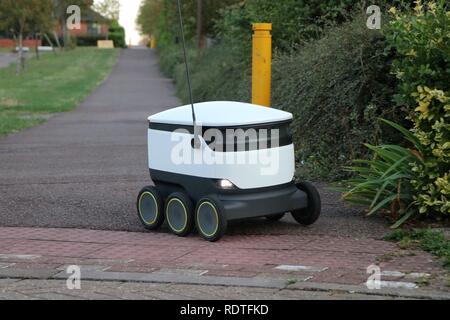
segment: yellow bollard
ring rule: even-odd
[[[157,42],[155,37],[153,36],[152,35],[150,42],[150,48],[152,49],[156,49],[157,45]]]
[[[272,53],[272,23],[257,23],[253,25],[253,40],[252,85],[252,103],[258,105],[270,107],[271,103],[271,75]]]

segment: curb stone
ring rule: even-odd
[[[384,288],[380,290],[370,290],[361,285],[347,285],[328,283],[300,282],[290,285],[286,279],[266,278],[251,278],[208,276],[204,276],[193,274],[173,273],[165,271],[160,271],[152,273],[108,272],[103,271],[105,267],[95,266],[91,266],[83,272],[83,280],[98,282],[109,281],[137,283],[175,284],[240,287],[257,288],[261,288],[296,291],[339,292],[351,294],[363,294],[369,296],[379,296],[415,299],[450,300],[450,292],[434,291],[430,291],[418,289],[412,290]],[[37,272],[0,272],[0,279],[5,279],[13,281],[18,280],[32,279],[43,280],[66,280],[68,276],[64,271],[58,273],[53,270],[42,270]]]
[[[203,276],[192,274],[184,274],[164,272],[144,273],[114,272],[105,272],[97,270],[91,270],[83,272],[83,279],[94,281],[111,281],[134,282],[157,283],[172,283],[181,284],[204,285],[226,286],[243,287],[265,288],[282,289],[286,289],[286,281],[281,279],[261,278],[219,277],[221,276]],[[53,278],[58,279],[67,279],[67,275],[64,271],[55,275]]]
[[[365,295],[381,296],[400,297],[414,299],[422,299],[445,300],[450,300],[450,293],[444,292],[420,290],[420,289],[411,290],[405,289],[390,289],[386,288],[379,290],[370,290],[364,287],[364,285],[359,286],[351,285],[332,284],[318,283],[306,283],[298,283],[291,285],[286,288],[289,290],[322,291],[340,291],[350,293],[367,294]]]
[[[169,283],[199,285],[244,287],[267,288],[284,290],[323,291],[342,291],[348,293],[356,293],[375,296],[404,297],[402,298],[418,299],[450,300],[450,292],[429,291],[417,289],[412,290],[404,289],[400,289],[384,288],[380,290],[369,290],[362,285],[358,286],[327,283],[301,282],[289,285],[286,279],[266,278],[249,278],[233,277],[205,276],[194,274],[179,273],[164,271],[159,271],[151,273],[104,272],[100,267],[93,267],[89,270],[83,273],[83,278],[87,280],[96,281],[109,281],[132,282],[155,283]],[[54,275],[54,279],[67,279],[67,274],[64,272]]]

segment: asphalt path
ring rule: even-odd
[[[0,139],[0,226],[51,227],[135,231],[143,231],[136,214],[135,203],[137,194],[142,187],[150,184],[147,161],[147,117],[181,103],[175,96],[175,89],[171,80],[163,77],[159,70],[157,56],[153,51],[144,49],[130,49],[123,51],[117,65],[108,79],[74,111],[56,115],[43,125]],[[288,216],[280,222],[269,222],[264,219],[249,221],[231,225],[229,233],[262,234],[301,234],[305,233],[378,237],[387,231],[386,224],[376,219],[364,219],[361,209],[349,208],[340,203],[338,195],[319,184],[323,199],[324,211],[322,219],[315,225],[308,228],[300,227]]]
[[[12,53],[0,52],[0,68],[3,68],[8,66],[12,63],[17,59],[15,54]]]

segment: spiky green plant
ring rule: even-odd
[[[391,228],[398,228],[410,218],[419,212],[415,198],[415,193],[410,181],[416,176],[412,169],[412,163],[421,163],[423,162],[421,145],[417,138],[409,131],[401,126],[392,122],[385,120],[381,120],[385,123],[399,131],[407,141],[411,143],[414,149],[411,149],[396,145],[383,145],[375,146],[368,144],[365,146],[374,152],[374,156],[372,160],[355,160],[354,162],[357,166],[346,167],[345,170],[354,173],[355,177],[344,182],[346,186],[342,191],[344,191],[343,199],[351,203],[368,206],[368,217],[378,212],[385,212],[390,213],[396,222]]]

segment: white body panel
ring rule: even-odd
[[[262,124],[274,122],[291,121],[293,117],[291,113],[246,103],[234,102],[225,102],[219,101],[217,102],[211,102],[199,103],[194,105],[198,125],[213,127],[223,127],[241,125],[239,126],[247,125]],[[184,106],[168,110],[149,117],[150,122],[165,124],[190,125],[193,123],[191,105]]]
[[[153,130],[149,129],[148,133],[149,155],[149,168],[155,170],[212,179],[227,179],[241,189],[250,189],[261,188],[279,185],[291,182],[294,177],[295,169],[294,146],[291,145],[270,149],[240,152],[213,152],[202,138],[202,148],[198,150],[191,149],[191,141],[194,135]]]
[[[261,150],[238,152],[215,152],[207,146],[205,141],[201,139],[202,145],[201,149],[194,150],[191,146],[192,134],[186,133],[175,133],[168,131],[150,129],[148,133],[148,145],[149,165],[150,169],[184,175],[214,179],[228,179],[240,189],[248,189],[261,188],[290,183],[294,176],[295,168],[294,145],[290,145]],[[293,117],[290,113],[270,108],[245,103],[220,101],[195,104],[195,110],[197,121],[197,125],[205,127],[233,127],[259,125],[291,121]],[[149,117],[150,124],[188,126],[193,127],[192,110],[190,104],[165,111]]]

